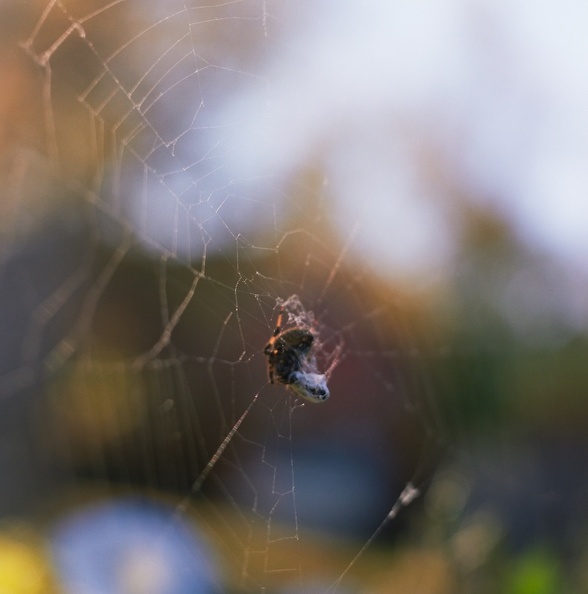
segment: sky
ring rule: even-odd
[[[317,146],[325,147],[326,178],[342,236],[359,223],[356,250],[394,275],[430,273],[450,265],[455,255],[459,224],[447,188],[433,184],[423,152],[429,151],[447,177],[457,181],[467,198],[506,216],[524,242],[586,271],[588,264],[588,74],[583,61],[588,52],[588,8],[577,3],[452,1],[380,2],[319,2],[283,30],[285,51],[273,55],[264,73],[271,82],[267,112],[260,112],[259,88],[231,98],[225,105],[227,121],[248,122],[231,147],[237,171],[250,174],[288,175],[300,167]]]

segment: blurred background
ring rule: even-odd
[[[588,591],[588,364],[588,131],[587,8],[576,2],[553,3],[459,0],[450,2],[245,0],[199,3],[192,0],[4,0],[0,5],[0,447],[0,591],[19,593],[100,593],[267,592],[563,594]],[[280,302],[296,294],[314,321],[319,371],[329,370],[330,400],[319,406],[303,404],[282,386],[269,385],[263,349],[276,325]],[[407,483],[419,489],[419,498],[396,513],[395,505]]]

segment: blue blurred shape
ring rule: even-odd
[[[213,557],[207,545],[185,518],[173,513],[171,509],[143,499],[125,499],[93,506],[68,516],[57,525],[52,534],[51,543],[56,570],[66,594],[205,594],[224,591],[220,587]]]

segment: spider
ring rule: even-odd
[[[283,306],[279,314],[276,327],[271,338],[263,350],[268,360],[268,372],[270,383],[280,383],[289,387],[300,397],[312,403],[320,403],[328,399],[330,394],[325,374],[316,373],[316,364],[312,349],[315,336],[309,328],[301,327],[296,327],[282,331],[284,320],[285,311]]]

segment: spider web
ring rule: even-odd
[[[422,487],[445,433],[437,414],[427,358],[434,332],[418,327],[422,310],[358,260],[356,249],[364,231],[360,225],[341,232],[332,216],[334,193],[318,153],[326,138],[278,137],[284,114],[296,124],[296,88],[284,92],[276,78],[283,56],[302,52],[295,38],[304,21],[293,4],[265,1],[235,1],[201,6],[194,2],[119,0],[104,2],[48,0],[18,10],[21,84],[26,90],[27,125],[16,124],[17,142],[4,158],[6,207],[2,260],[8,307],[4,308],[7,346],[0,383],[3,403],[23,427],[35,419],[30,448],[43,458],[5,496],[5,509],[18,509],[74,491],[85,494],[108,487],[112,493],[140,492],[169,502],[169,522],[189,520],[206,536],[224,572],[218,591],[308,591],[344,591],[363,556]],[[319,372],[329,371],[330,401],[316,406],[302,402],[283,386],[269,384],[263,348],[275,328],[280,303],[296,294],[306,319],[313,319],[320,330]]]

